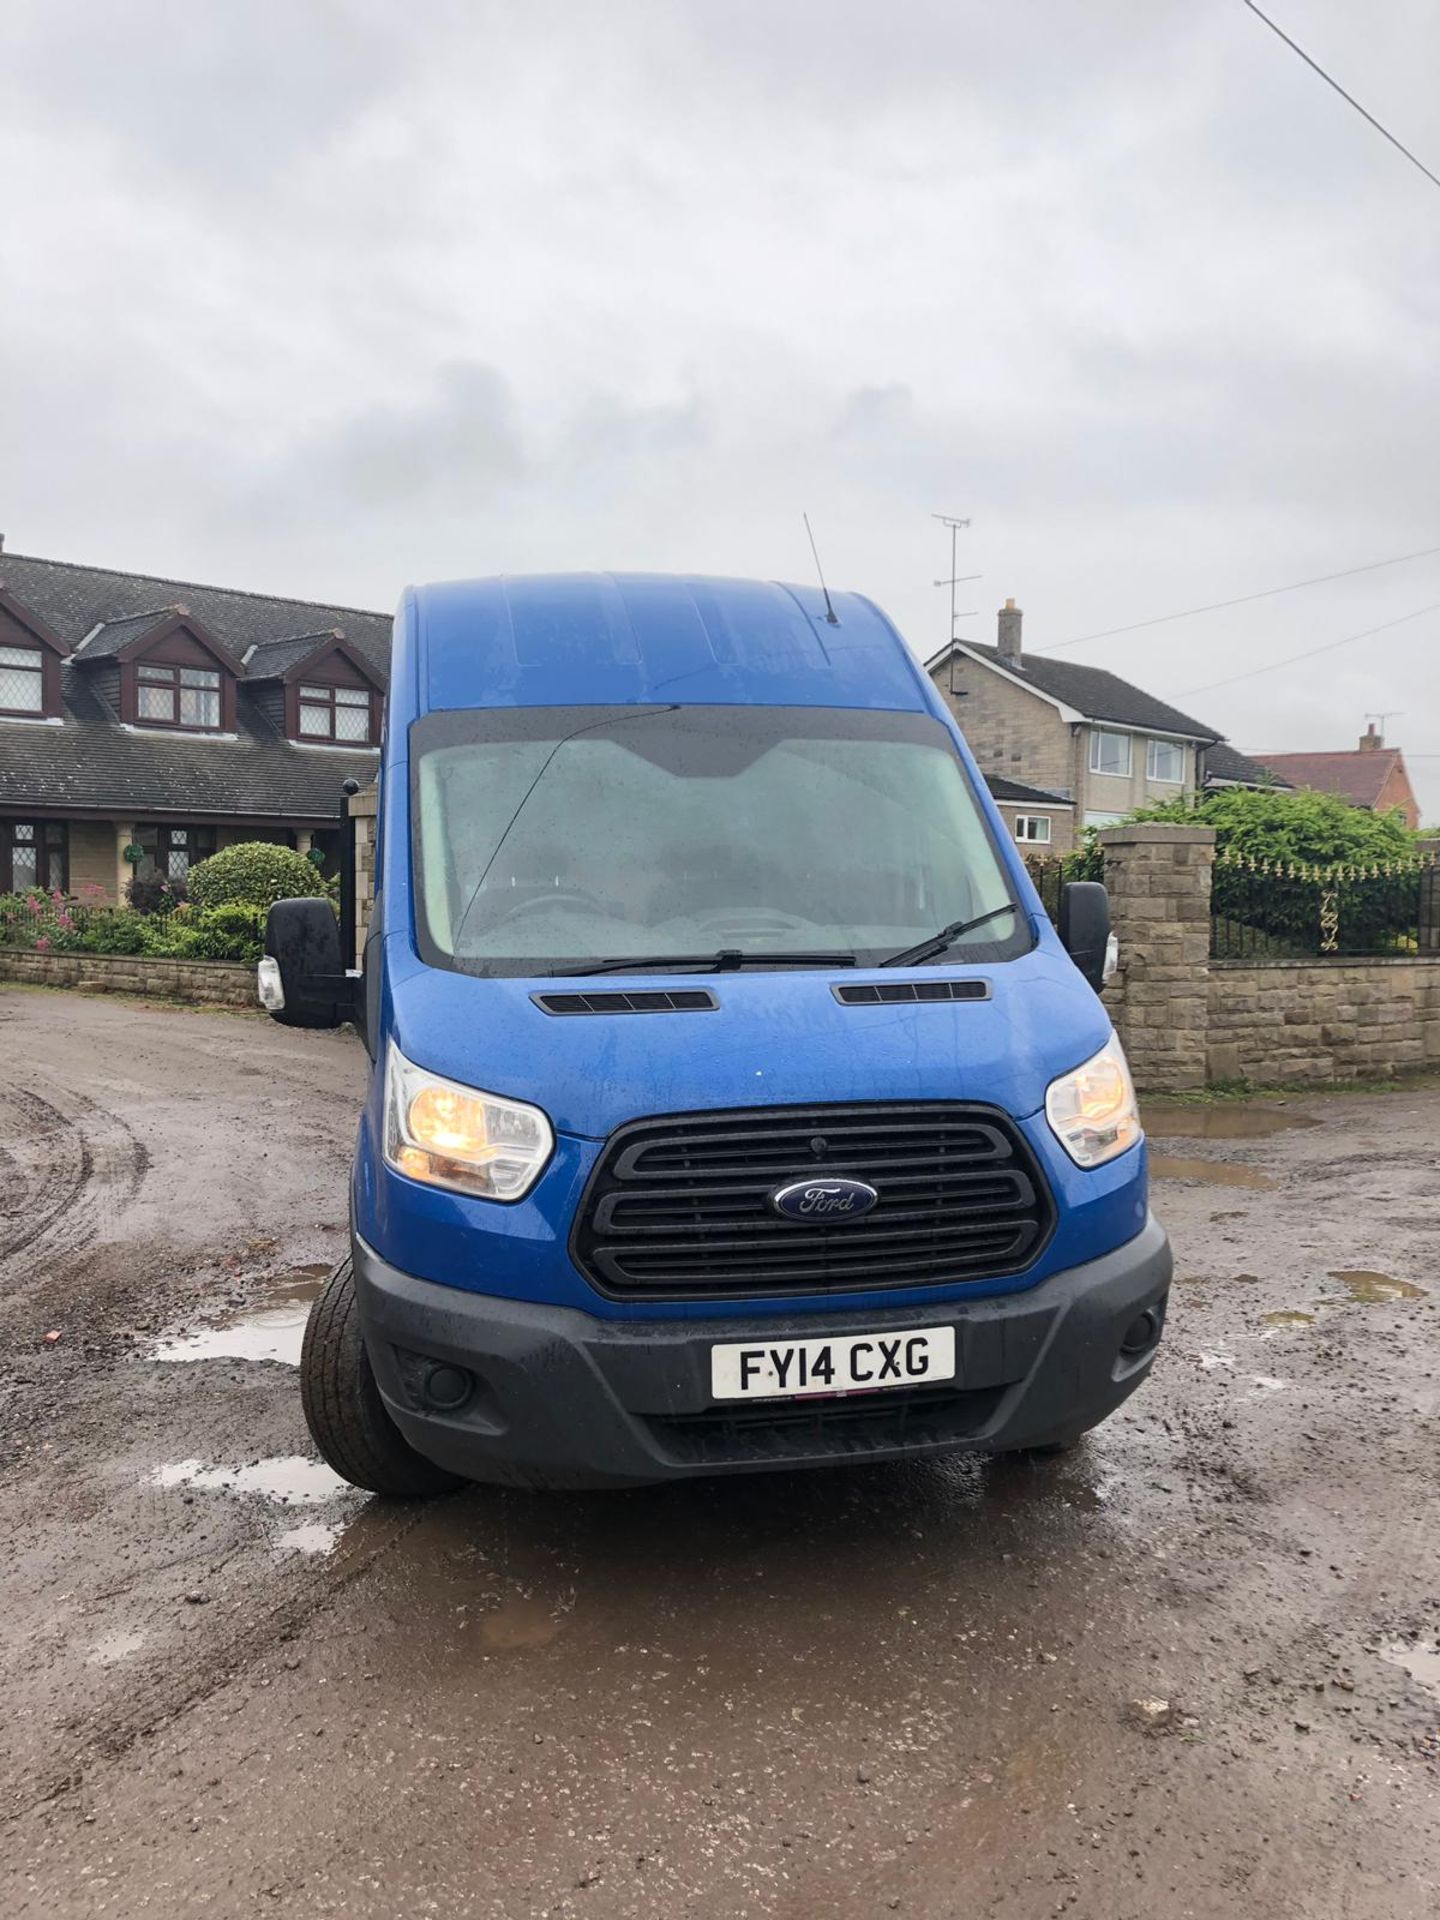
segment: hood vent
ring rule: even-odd
[[[867,1005],[929,1002],[980,1001],[990,999],[990,985],[985,979],[970,979],[834,985],[831,992],[842,1005]]]
[[[557,1016],[672,1013],[718,1010],[719,1003],[708,989],[685,990],[569,992],[536,993],[531,995],[533,1002],[545,1013]]]

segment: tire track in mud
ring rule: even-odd
[[[376,1537],[302,1578],[295,1587],[270,1604],[259,1606],[238,1629],[195,1650],[193,1657],[174,1658],[143,1675],[122,1705],[92,1716],[79,1716],[67,1726],[70,1749],[41,1772],[0,1777],[0,1835],[11,1830],[27,1815],[70,1793],[83,1791],[89,1770],[120,1759],[140,1742],[174,1722],[240,1677],[253,1662],[298,1637],[302,1629],[421,1525],[432,1511],[426,1503],[391,1503],[372,1525]],[[226,1558],[235,1558],[245,1550],[241,1546]],[[212,1577],[220,1568],[212,1565],[207,1570]]]
[[[100,1237],[137,1196],[150,1160],[143,1142],[119,1116],[74,1089],[54,1087],[50,1099],[11,1081],[0,1085],[0,1166],[6,1174],[0,1208],[0,1277],[37,1276],[57,1260],[67,1259]]]

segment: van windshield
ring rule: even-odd
[[[956,922],[988,917],[940,956],[950,963],[1009,958],[1032,944],[1025,912],[998,912],[1016,899],[949,733],[928,715],[844,709],[632,706],[437,712],[415,723],[411,738],[416,921],[421,953],[429,964],[494,976],[560,973],[614,960],[698,962],[718,950],[760,966],[803,953],[843,955],[870,966]]]

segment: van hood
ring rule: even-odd
[[[587,981],[478,978],[423,966],[403,938],[391,937],[388,954],[390,1037],[415,1064],[479,1089],[533,1103],[564,1133],[601,1140],[626,1122],[658,1114],[860,1100],[972,1100],[992,1104],[1019,1118],[1040,1109],[1049,1082],[1101,1049],[1112,1025],[1100,1002],[1063,952],[1042,946],[1014,961],[985,968],[625,975]],[[536,1006],[531,994],[697,988],[710,989],[716,1011],[553,1015]],[[983,979],[991,991],[985,1000],[842,1005],[832,984]]]

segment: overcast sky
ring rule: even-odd
[[[809,578],[801,509],[810,511],[831,584],[870,592],[924,653],[946,635],[948,545],[931,512],[966,515],[962,634],[989,640],[1004,596],[1021,602],[1030,647],[1440,544],[1440,194],[1235,0],[203,0],[6,0],[0,242],[0,522],[11,550],[388,609],[408,579],[555,568],[650,568]],[[1068,652],[1141,681],[1249,749],[1348,747],[1378,709],[1411,761],[1428,820],[1440,820],[1440,610],[1307,663],[1219,687],[1208,684],[1440,602],[1440,556]],[[1266,10],[1440,173],[1440,7],[1428,0],[1273,0]]]

